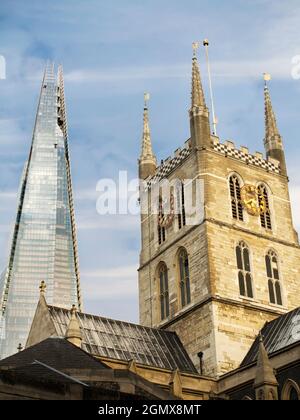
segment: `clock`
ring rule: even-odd
[[[247,210],[248,214],[255,216],[257,216],[266,212],[266,203],[265,199],[263,195],[256,186],[248,184],[246,184],[242,187],[241,192],[241,200],[243,207]]]

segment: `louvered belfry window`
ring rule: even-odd
[[[280,277],[278,263],[278,259],[276,253],[273,251],[269,251],[265,258],[268,281],[269,299],[272,304],[282,305],[282,297],[281,290]]]
[[[165,263],[162,263],[159,268],[158,273],[159,278],[160,296],[161,321],[169,317],[169,288],[168,275],[168,271],[167,267]]]
[[[187,305],[191,302],[190,283],[189,264],[188,255],[186,250],[182,249],[179,254],[179,264],[180,284],[181,302],[181,306],[183,307]]]
[[[241,241],[236,248],[236,253],[238,273],[238,279],[239,283],[240,295],[246,297],[253,298],[253,294],[252,277],[250,259],[250,254],[249,249],[245,242]]]
[[[230,192],[231,199],[232,217],[237,220],[242,221],[244,220],[243,212],[243,208],[241,198],[241,189],[239,180],[237,176],[236,175],[232,175],[229,180]]]
[[[262,227],[267,229],[272,230],[271,214],[270,210],[269,199],[267,188],[263,185],[258,186],[258,193],[259,205],[264,207],[265,211],[260,214],[260,218],[261,224]]]

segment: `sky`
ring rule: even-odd
[[[129,179],[136,178],[142,130],[143,92],[151,92],[150,115],[153,146],[159,160],[169,156],[189,138],[188,108],[190,103],[192,42],[208,38],[210,42],[210,53],[216,112],[219,122],[218,133],[222,142],[231,139],[238,145],[249,146],[250,152],[263,151],[264,119],[262,73],[267,72],[272,75],[270,87],[273,104],[285,146],[296,229],[300,230],[300,185],[299,162],[300,80],[292,77],[292,58],[300,54],[300,2],[296,0],[175,0],[37,0],[0,0],[0,53],[6,60],[6,80],[0,80],[0,201],[0,269],[6,265],[10,234],[16,214],[16,196],[24,163],[28,156],[43,70],[47,59],[63,64],[68,115],[70,150],[77,225],[82,287],[85,311],[134,322],[138,321],[138,291],[137,274],[140,246],[139,216],[129,215],[100,216],[96,210],[97,182],[104,178],[118,179],[119,170],[127,170]],[[199,57],[207,103],[209,98],[204,52],[201,47]]]

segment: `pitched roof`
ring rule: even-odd
[[[292,311],[279,317],[272,321],[265,324],[261,331],[261,334],[263,338],[265,348],[269,356],[278,351],[282,350],[290,345],[300,341],[299,331],[300,329],[300,307]],[[256,361],[258,354],[260,339],[258,336],[251,347],[241,364],[241,367]]]
[[[55,384],[59,384],[78,383],[82,385],[87,386],[87,385],[75,379],[68,375],[65,375],[64,373],[40,363],[36,361],[32,363],[17,367],[1,371],[1,366],[0,369],[0,377],[3,379],[8,379],[8,378],[16,383],[24,383],[32,382],[41,384],[44,383],[48,385],[50,383]]]
[[[119,321],[78,312],[77,315],[80,323],[82,335],[82,348],[92,355],[127,361],[132,360],[145,365],[173,370],[178,369],[183,372],[198,373],[176,333],[147,327],[122,321]],[[58,336],[64,337],[70,320],[70,311],[65,309],[48,305],[50,316],[54,324]]]
[[[29,347],[22,351],[0,361],[0,367],[8,366],[16,368],[31,364],[37,361],[45,364],[57,370],[66,370],[75,368],[77,369],[81,368],[90,369],[109,369],[109,368],[78,347],[70,343],[66,339],[54,337],[51,337],[33,346]]]

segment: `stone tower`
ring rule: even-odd
[[[217,376],[238,367],[257,334],[265,323],[300,305],[298,268],[300,259],[298,238],[293,226],[287,176],[282,139],[278,130],[267,84],[265,86],[265,141],[266,157],[261,153],[250,154],[247,147],[237,148],[232,141],[220,142],[219,138],[211,134],[208,109],[206,105],[197,58],[195,53],[192,63],[192,104],[189,112],[191,135],[182,148],[177,149],[174,155],[154,169],[154,161],[150,171],[143,172],[140,159],[140,173],[145,181],[142,188],[141,245],[139,279],[140,322],[144,325],[176,331],[196,365],[206,375]],[[189,224],[188,192],[198,179],[203,187],[202,204],[195,207],[202,215],[197,223]],[[163,197],[160,188],[158,201],[153,200],[152,193],[158,182],[163,180],[176,181],[176,186],[167,197]],[[176,205],[169,205],[170,214],[164,211],[164,199]],[[192,188],[194,201],[196,188]]]

